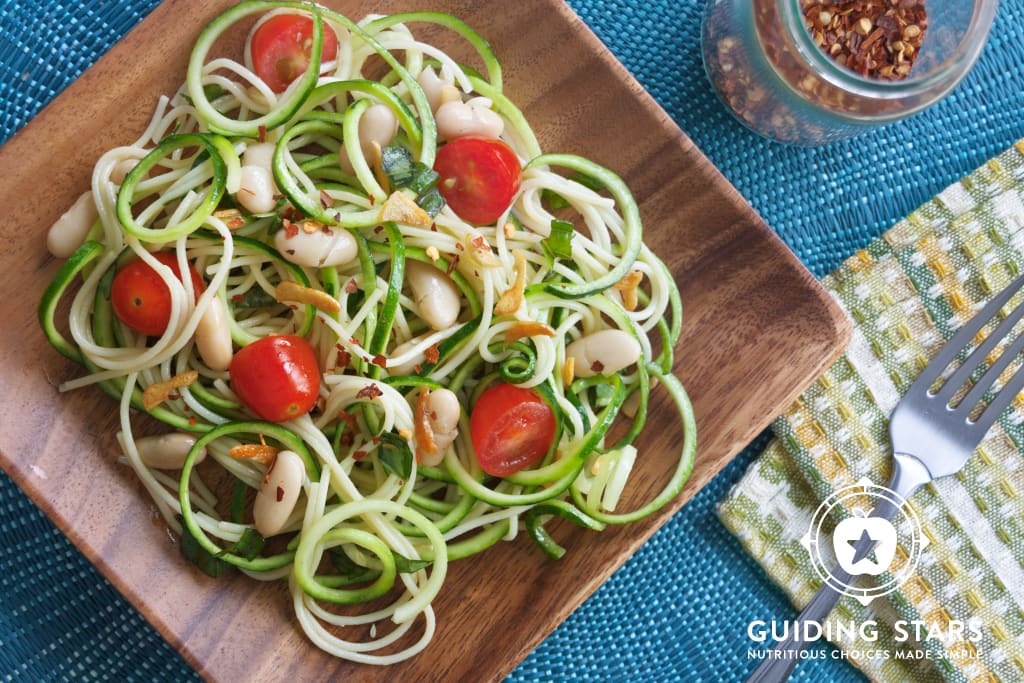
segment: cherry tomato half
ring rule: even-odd
[[[273,16],[258,26],[251,38],[250,49],[255,73],[276,93],[284,92],[289,84],[304,73],[308,67],[313,36],[313,20],[307,16],[286,13]],[[336,34],[324,24],[321,57],[321,63],[334,59],[337,54],[338,46]]]
[[[515,473],[537,462],[550,450],[555,436],[556,424],[553,412],[535,391],[514,385],[501,383],[486,389],[473,407],[470,418],[470,432],[477,459],[482,469],[488,474],[501,477]]]
[[[312,346],[305,338],[293,335],[275,335],[262,338],[242,348],[234,355],[229,368],[231,386],[244,404],[265,421],[282,422],[308,413],[316,403],[320,382],[320,372],[315,352]]]
[[[439,149],[433,168],[440,176],[438,188],[440,193],[458,216],[469,223],[483,225],[494,223],[512,202],[520,187],[522,174],[521,165],[513,150],[501,140],[472,136],[467,136],[450,141]]]
[[[141,259],[135,259],[120,269],[112,282],[111,301],[115,315],[129,328],[150,336],[161,336],[166,330],[170,319],[171,305],[171,294],[163,280],[154,268]],[[168,266],[180,281],[181,277],[176,255],[172,252],[159,252],[152,255],[162,264]],[[189,271],[196,300],[206,288],[199,273],[190,264]]]

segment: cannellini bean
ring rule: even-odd
[[[282,450],[276,456],[264,478],[260,489],[255,498],[253,512],[254,523],[258,532],[267,538],[281,532],[295,507],[302,489],[305,472],[305,467],[301,457],[292,451]]]
[[[423,457],[423,465],[434,466],[440,463],[445,453],[458,435],[458,424],[461,413],[461,407],[457,396],[452,391],[442,388],[430,391],[427,401],[427,414],[437,452]]]
[[[454,85],[454,77],[444,68],[439,76],[432,67],[427,67],[422,71],[417,79],[426,96],[432,111],[436,112],[441,105],[450,101],[461,100],[460,91]]]
[[[59,258],[68,258],[83,244],[90,230],[98,219],[98,212],[92,197],[92,193],[88,190],[80,196],[55,222],[48,231],[47,240],[47,247],[51,254]]]
[[[271,169],[276,146],[271,143],[255,143],[247,146],[244,151],[241,160],[242,166],[259,166],[267,169]]]
[[[200,319],[196,328],[195,336],[196,346],[200,356],[210,369],[217,371],[227,370],[230,365],[233,355],[232,341],[225,303],[218,297],[214,297]]]
[[[437,128],[440,136],[448,140],[452,140],[460,137],[475,136],[496,139],[501,135],[504,127],[504,121],[498,114],[486,107],[460,101],[445,102],[437,109],[436,116]]]
[[[387,368],[390,374],[395,376],[412,374],[415,370],[415,365],[422,363],[425,359],[423,352],[415,355],[412,359],[402,364],[393,365],[389,362]],[[400,356],[413,347],[413,346],[421,340],[416,339],[412,339],[395,347],[390,355],[393,358]]]
[[[290,237],[282,229],[275,234],[275,246],[286,259],[296,264],[311,267],[336,266],[346,264],[354,260],[358,254],[358,246],[353,236],[344,228],[336,227],[329,230],[319,230],[309,233],[301,229]]]
[[[461,310],[460,293],[452,279],[439,269],[424,262],[408,259],[406,263],[406,278],[409,283],[421,317],[434,330],[448,329],[455,323]]]
[[[380,104],[376,104],[369,107],[360,118],[358,130],[360,144],[364,155],[370,157],[373,152],[372,146],[374,142],[382,148],[390,144],[397,132],[399,124],[397,117],[388,106]]]
[[[258,214],[268,213],[273,210],[276,204],[273,176],[269,168],[253,165],[245,165],[241,167],[240,186],[236,196],[238,203],[251,213]]]
[[[574,375],[583,378],[599,374],[610,375],[634,363],[640,358],[641,350],[639,342],[628,333],[617,329],[605,329],[577,339],[566,347],[566,356],[574,359]]]
[[[369,107],[363,114],[359,121],[358,132],[360,146],[362,153],[368,160],[372,160],[374,155],[373,143],[382,148],[390,144],[397,132],[399,124],[398,119],[388,106],[380,104],[376,104]],[[343,144],[338,154],[339,166],[345,173],[352,174],[354,170]]]
[[[183,465],[189,452],[197,440],[195,436],[179,432],[173,432],[165,434],[143,437],[136,440],[135,444],[140,458],[144,464],[155,469],[170,470],[180,469]],[[198,451],[193,463],[198,464],[206,458],[206,451],[205,447]]]

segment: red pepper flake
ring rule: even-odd
[[[333,199],[330,195],[326,190],[321,189],[319,195],[321,205],[325,209],[329,208],[333,206]]]
[[[422,365],[418,364],[413,365],[413,369],[414,373],[418,374],[422,373],[423,369]]]
[[[282,221],[282,227],[284,230],[286,239],[292,239],[298,234],[299,230],[299,226],[294,223],[285,217]]]
[[[360,340],[354,337],[351,337],[349,341],[350,345],[357,347],[361,347],[361,343]]]
[[[456,243],[455,246],[456,250],[460,251],[464,251],[464,247],[463,246],[461,243]]]
[[[339,439],[339,444],[346,447],[352,446],[354,442],[353,435],[349,433],[343,433]]]
[[[436,225],[432,223],[430,227],[430,230],[433,232],[438,232],[438,229]]]
[[[590,368],[593,372],[597,373],[601,373],[604,368],[604,364],[597,360],[596,360],[591,364]]]
[[[375,198],[372,194],[370,195],[369,196],[369,200],[370,206],[374,206],[375,204]]]
[[[337,415],[338,418],[349,426],[353,428],[357,427],[357,417],[354,413],[350,413],[345,410],[340,410]]]
[[[258,139],[260,143],[265,143],[267,135],[267,130],[265,125],[262,124],[258,126]]]
[[[458,254],[450,254],[451,258],[450,258],[448,266],[446,270],[446,274],[450,276],[457,266],[459,262],[460,258]]]
[[[345,286],[344,291],[349,294],[355,294],[358,290],[358,286],[354,278],[348,281]]]
[[[374,445],[378,445],[381,441],[381,437],[379,435],[377,436],[372,437],[372,442]]]
[[[346,350],[342,348],[339,348],[336,364],[336,369],[344,370],[351,366],[351,354]]]
[[[386,357],[382,354],[376,354],[372,360],[372,364],[376,365],[382,368],[387,368],[387,361]]]
[[[472,244],[476,247],[481,249],[488,248],[488,246],[483,236],[479,235],[472,239]]]
[[[364,459],[367,455],[367,451],[363,450],[356,450],[353,454],[353,459],[358,461]]]
[[[376,234],[380,234],[383,230],[383,226],[379,225],[376,225],[374,229],[374,233]]]
[[[241,294],[236,294],[231,297],[231,300],[238,303],[241,303],[245,301],[245,296]]]
[[[283,500],[285,493],[284,488],[279,485],[276,489],[276,499],[278,503]]]
[[[368,384],[357,392],[356,398],[366,398],[372,400],[382,395],[383,393],[381,389],[376,384],[372,383]]]
[[[439,352],[439,348],[437,344],[433,344],[425,350],[424,355],[426,361],[432,364],[436,364],[439,360],[440,353]]]
[[[188,422],[190,426],[194,426],[197,422],[196,418],[194,416],[190,416]]]
[[[241,227],[245,225],[245,222],[240,216],[229,221],[226,225],[229,229],[236,229]]]

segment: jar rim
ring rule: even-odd
[[[782,0],[783,21],[789,25],[799,55],[815,73],[835,87],[869,98],[882,99],[902,98],[935,91],[932,101],[936,101],[958,84],[973,66],[984,47],[998,7],[998,0],[975,0],[969,24],[955,49],[951,51],[939,65],[920,77],[911,76],[901,80],[888,80],[861,75],[837,63],[814,43],[810,31],[806,30],[803,23],[802,0]]]

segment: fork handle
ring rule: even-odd
[[[786,639],[778,643],[748,678],[746,683],[782,683],[787,680],[800,660],[800,653],[807,647],[807,643],[797,638],[803,622],[815,622],[821,625],[843,595],[826,582],[799,615],[790,629]],[[932,479],[927,469],[916,457],[897,453],[894,457],[893,472],[887,487],[905,500],[921,485]],[[887,498],[882,498],[872,513],[872,517],[882,517],[889,522],[894,518],[900,508]],[[838,566],[831,573],[838,583],[844,584],[853,577]],[[856,553],[871,540],[864,538],[854,546]]]

